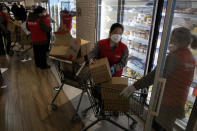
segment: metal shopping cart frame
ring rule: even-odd
[[[120,89],[109,87],[101,87],[100,85],[101,90],[102,100],[102,105],[98,103],[100,103],[98,99],[94,95],[94,91],[97,86],[92,82],[91,81],[90,85],[86,85],[87,90],[87,94],[93,110],[94,115],[96,118],[96,120],[87,126],[82,129],[81,131],[85,131],[93,126],[99,122],[104,120],[107,121],[125,131],[128,131],[135,128],[137,124],[137,121],[130,115],[134,115],[138,116],[143,115],[144,108],[145,104],[144,99],[140,98],[147,93],[134,92],[129,99],[124,98],[120,96],[119,95],[122,90]],[[113,115],[114,117],[114,112],[118,113],[119,116],[124,115],[128,118],[128,127],[130,128],[126,128],[121,125],[112,119]],[[122,105],[121,106],[116,103],[117,102],[113,103],[114,99],[107,99],[114,95],[118,98],[119,96],[122,101]],[[132,123],[130,125],[129,122],[130,118],[132,121]],[[128,109],[123,109],[126,107],[128,107]],[[105,95],[103,94],[104,92],[105,94]],[[129,104],[128,102],[129,100]]]
[[[83,96],[87,91],[86,86],[89,82],[89,77],[90,76],[84,77],[88,79],[84,79],[82,81],[80,77],[79,79],[79,75],[82,71],[87,65],[87,63],[86,61],[81,64],[76,63],[73,61],[71,61],[64,59],[52,56],[50,56],[48,57],[56,62],[56,64],[55,64],[57,72],[61,82],[60,86],[58,86],[59,89],[57,91],[50,104],[51,107],[53,111],[57,110],[57,104],[56,106],[55,101],[57,98],[65,83],[66,84],[70,85],[66,81],[66,79],[72,80],[78,83],[78,84],[79,85],[74,87],[82,90],[82,92],[80,96],[79,101],[77,105],[77,108],[72,119],[74,121],[79,117],[78,114],[79,109]],[[73,71],[69,73],[65,73],[61,66],[61,63],[71,64],[73,69]],[[86,109],[87,111],[91,109],[93,107],[90,107]],[[86,75],[88,75],[87,73]],[[55,88],[57,88],[56,86]],[[77,67],[79,68],[76,68]]]

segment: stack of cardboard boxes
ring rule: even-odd
[[[51,50],[50,55],[53,56],[65,59],[72,61],[77,60],[77,59],[82,57],[88,54],[89,53],[89,49],[90,43],[87,41],[80,38],[72,38],[72,37],[69,33],[59,32],[58,32],[53,33],[55,34],[56,40]]]
[[[120,96],[121,91],[128,86],[128,80],[127,78],[119,77],[112,77],[110,68],[109,63],[107,58],[103,58],[95,61],[95,63],[89,66],[89,67],[94,83],[99,84],[100,84],[101,89],[101,93],[104,104],[104,110],[107,111],[124,112],[128,112],[129,110],[129,100]]]

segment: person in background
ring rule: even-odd
[[[101,40],[95,45],[94,49],[90,52],[89,56],[90,64],[93,64],[96,59],[107,57],[110,65],[111,71],[113,77],[121,77],[123,70],[123,69],[127,63],[128,54],[128,50],[127,46],[123,43],[121,42],[121,38],[124,31],[124,29],[122,25],[118,23],[115,23],[111,26],[109,34],[109,38]]]
[[[19,21],[20,19],[22,22],[26,21],[27,16],[25,8],[24,9],[23,5],[20,5],[19,11],[20,13]]]
[[[11,8],[11,10],[16,20],[20,19],[19,18],[19,14],[20,16],[19,12],[19,8],[17,4],[15,3],[14,3]]]
[[[50,16],[47,12],[45,8],[43,8],[43,13],[42,11],[43,18],[47,26],[48,27],[52,30],[50,23],[51,20],[52,22],[54,21],[50,19]],[[47,51],[49,51],[50,42],[51,36],[51,32],[47,32]]]
[[[11,40],[10,36],[10,32],[11,31],[7,30],[7,23],[10,16],[8,12],[5,4],[1,4],[0,7],[0,30],[2,35],[1,37],[3,36],[7,41],[5,47],[6,45],[6,51],[8,55],[10,52]],[[4,44],[2,39],[0,42],[1,42],[0,45],[1,50],[5,49],[4,48]],[[4,52],[2,51],[1,51],[2,53]]]
[[[69,11],[66,9],[65,9],[61,11],[60,14],[61,19],[60,24],[60,30],[63,30],[67,32],[68,34],[72,28],[72,17],[76,16],[76,12],[70,11]]]
[[[47,54],[46,56],[47,48],[47,33],[51,31],[52,30],[48,27],[43,18],[43,14],[42,14],[44,9],[42,7],[38,6],[35,10],[34,8],[34,12],[29,14],[29,16],[27,20],[27,28],[31,33],[33,45],[34,57],[35,61],[35,65],[40,68],[43,69],[47,69],[51,67],[47,64]]]
[[[191,52],[190,51],[189,46],[193,49],[197,49],[197,37],[191,34],[190,30],[184,27],[180,27],[176,28],[172,31],[169,46],[170,53],[168,54],[164,68],[163,74],[166,79],[165,91],[164,92],[160,110],[159,116],[155,118],[155,122],[159,124],[161,126],[160,129],[156,129],[159,131],[160,130],[172,131],[174,127],[175,120],[184,118],[184,107],[187,100],[187,98],[190,86],[193,80],[194,73],[195,67],[196,62]],[[129,97],[135,91],[149,86],[153,84],[155,75],[156,69],[151,72],[139,80],[138,80],[132,85],[126,88],[122,91],[120,95],[122,96]]]

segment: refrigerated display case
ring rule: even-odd
[[[49,0],[50,14],[51,17],[55,22],[56,23],[52,23],[52,28],[53,32],[57,31],[60,25],[60,11],[66,9],[69,11],[74,11],[75,13],[76,9],[76,0]],[[76,16],[72,18],[72,28],[70,32],[73,37],[76,38]]]

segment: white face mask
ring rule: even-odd
[[[9,12],[7,10],[3,10],[2,12],[7,14]]]
[[[169,45],[168,48],[169,51],[171,52],[176,50],[178,48],[174,45]]]
[[[122,36],[119,34],[113,34],[112,36],[111,34],[111,39],[113,42],[118,43],[121,39]]]

